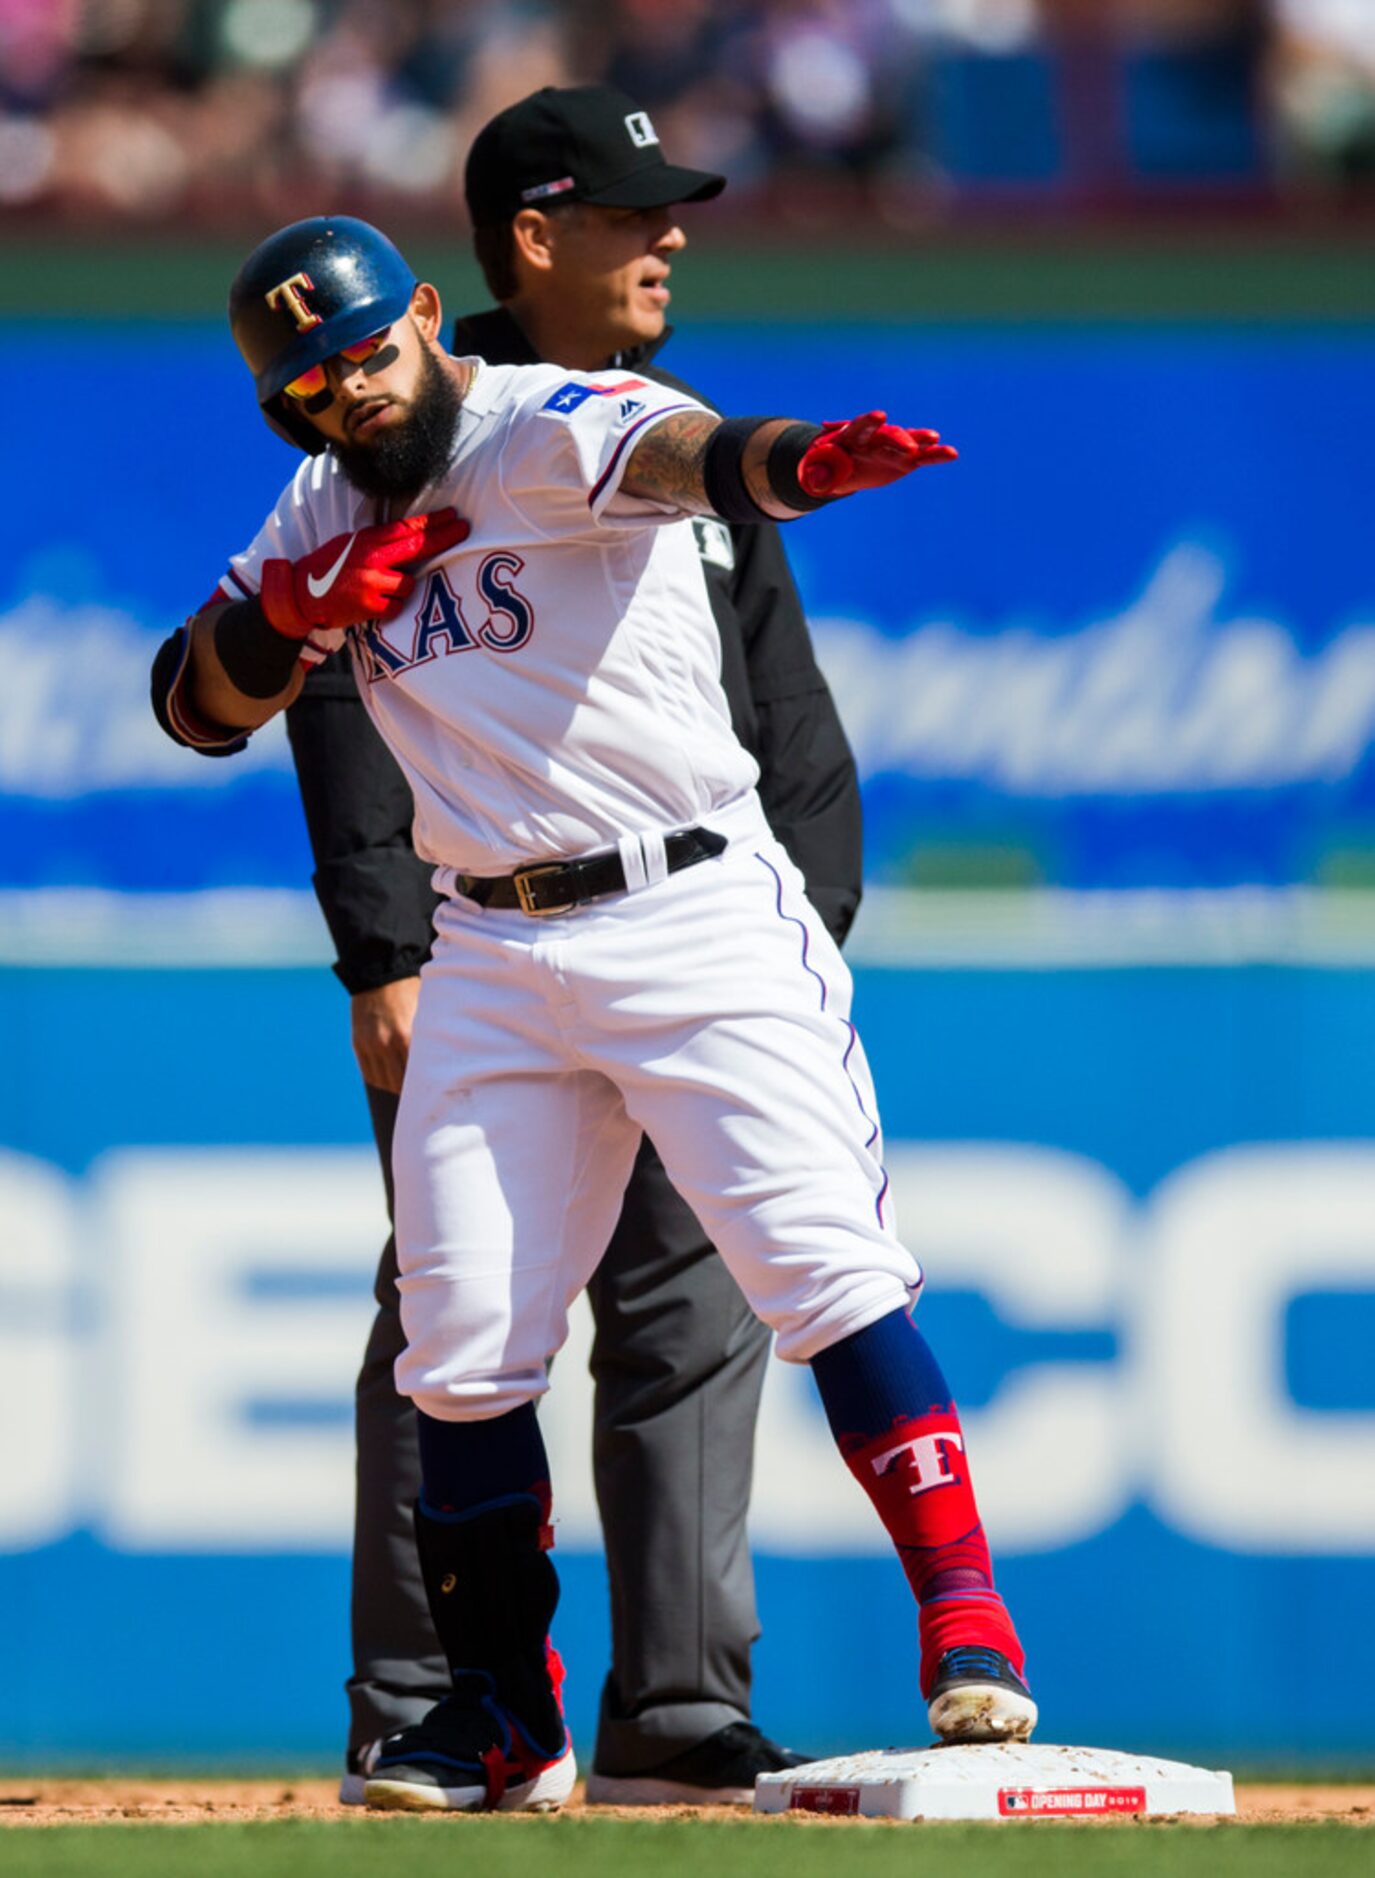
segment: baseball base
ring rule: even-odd
[[[1020,1744],[980,1744],[911,1749],[884,1749],[817,1761],[758,1778],[753,1809],[759,1813],[806,1811],[836,1816],[885,1817],[912,1820],[996,1820],[1030,1818],[1100,1818],[1115,1815],[1235,1814],[1232,1775],[1167,1760],[1097,1748]]]

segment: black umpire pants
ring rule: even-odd
[[[770,1340],[646,1141],[637,1160],[619,1223],[588,1291],[595,1321],[593,1464],[610,1580],[612,1663],[603,1691],[594,1764],[604,1773],[639,1773],[750,1713],[750,1649],[759,1632],[745,1522],[752,1478],[754,1428]],[[351,1749],[415,1720],[448,1691],[449,1679],[426,1606],[411,1522],[420,1473],[414,1406],[394,1390],[392,1366],[402,1347],[394,1238],[387,1240],[375,1284],[377,1311],[356,1390],[357,1481],[352,1597]],[[391,1211],[391,1149],[398,1097],[366,1088]]]

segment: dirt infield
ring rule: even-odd
[[[291,1818],[339,1820],[388,1817],[362,1808],[341,1808],[333,1780],[112,1779],[0,1778],[0,1827],[40,1827],[62,1825],[250,1822]],[[1375,1826],[1375,1784],[1326,1785],[1248,1784],[1237,1787],[1238,1821],[1247,1824],[1336,1823]],[[674,1818],[740,1818],[739,1808],[616,1808],[585,1809],[595,1817]],[[1132,1825],[1130,1818],[1091,1823],[1111,1829]],[[566,1811],[584,1811],[581,1785]],[[807,1821],[823,1827],[850,1823],[818,1819]]]

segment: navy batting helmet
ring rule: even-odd
[[[242,265],[229,292],[229,319],[235,341],[255,378],[258,400],[266,420],[276,432],[313,455],[327,447],[318,430],[282,396],[283,387],[307,370],[396,322],[408,310],[417,278],[392,242],[372,225],[350,216],[320,216],[290,224],[261,243]]]

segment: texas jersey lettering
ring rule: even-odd
[[[482,613],[453,585],[449,571],[439,566],[428,576],[407,637],[403,620],[392,626],[375,623],[356,629],[359,663],[371,683],[394,676],[443,655],[473,650],[479,647],[508,654],[525,647],[535,628],[535,610],[529,601],[512,583],[526,565],[521,555],[497,550],[483,558],[474,577]]]

